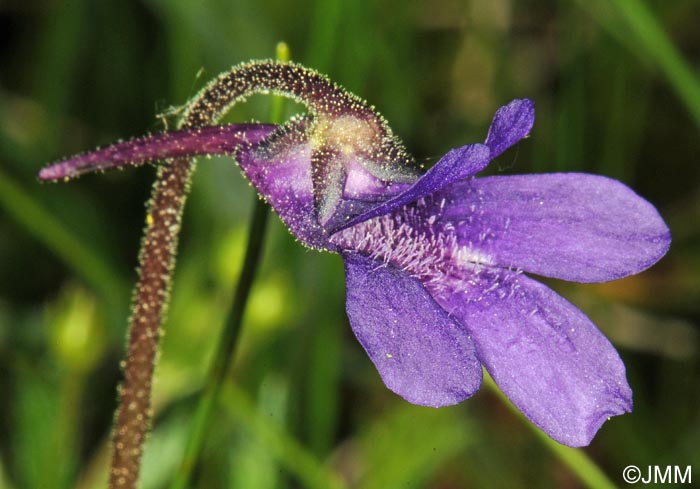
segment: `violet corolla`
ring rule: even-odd
[[[515,100],[497,111],[484,143],[453,149],[423,175],[383,120],[370,107],[321,76],[297,65],[262,62],[239,66],[207,87],[215,104],[230,104],[246,93],[270,91],[293,97],[308,105],[310,114],[294,118],[282,127],[259,124],[220,126],[148,137],[119,144],[44,168],[41,179],[59,179],[93,169],[194,154],[233,154],[247,178],[304,245],[341,254],[345,264],[347,287],[347,311],[352,329],[389,388],[413,404],[437,407],[456,404],[479,390],[484,366],[504,393],[534,423],[554,439],[568,446],[586,446],[606,419],[632,410],[632,396],[622,361],[613,346],[580,310],[526,273],[579,282],[603,282],[638,273],[660,260],[670,245],[670,231],[653,206],[620,182],[599,176],[571,173],[474,178],[497,156],[529,134],[535,119],[531,100]]]

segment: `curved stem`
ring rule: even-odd
[[[177,159],[168,165],[160,166],[152,197],[148,205],[147,224],[139,258],[139,278],[134,295],[134,305],[129,327],[127,357],[124,367],[124,379],[119,390],[120,397],[112,437],[113,448],[109,478],[109,488],[135,488],[139,475],[142,451],[151,420],[151,393],[153,374],[161,329],[161,323],[165,315],[175,257],[182,214],[186,199],[187,188],[195,165],[191,159]]]
[[[242,320],[258,266],[264,242],[266,225],[269,213],[267,204],[255,195],[243,264],[238,280],[232,305],[219,341],[213,362],[207,375],[206,383],[197,407],[192,427],[182,460],[171,485],[171,489],[185,489],[189,487],[193,471],[198,461],[206,435],[211,424],[213,411],[225,380],[232,363],[242,324]],[[283,106],[281,97],[274,97],[270,117],[272,123],[280,123]],[[277,60],[287,61],[289,57],[286,44],[280,43],[277,47]]]
[[[119,391],[120,398],[113,431],[113,451],[109,488],[136,488],[145,438],[151,423],[151,387],[162,323],[166,312],[181,220],[191,176],[195,166],[192,159],[177,158],[159,168],[157,180],[148,206],[147,223],[139,257],[139,278],[134,295],[134,305],[129,330],[127,359],[124,366],[124,379]],[[188,105],[178,129],[191,130],[215,124],[227,110],[250,94],[270,91],[285,96],[302,99],[313,108],[319,105],[320,90],[331,97],[331,101],[350,100],[359,111],[364,105],[319,74],[292,64],[263,62],[240,65],[207,85]],[[241,323],[238,314],[242,315],[250,284],[245,285],[243,276],[240,299],[230,323]],[[215,365],[215,379],[224,374],[229,361],[230,349]],[[217,387],[212,387],[214,394],[205,397],[203,412],[207,413],[206,403],[214,403]],[[229,347],[235,343],[238,333],[232,326],[229,342]],[[280,43],[278,53],[287,53],[286,46]],[[205,426],[209,414],[201,416]],[[215,386],[221,381],[211,381]],[[312,85],[303,84],[304,79]]]

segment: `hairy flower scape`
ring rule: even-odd
[[[139,139],[70,159],[43,170],[42,179],[58,179],[91,170],[186,154],[233,154],[246,176],[304,245],[341,254],[344,259],[347,283],[347,313],[354,332],[388,387],[412,403],[436,407],[458,403],[478,391],[484,366],[502,390],[529,419],[557,441],[570,446],[586,446],[606,419],[632,409],[632,393],[626,379],[624,366],[613,346],[580,310],[527,274],[581,282],[602,282],[638,273],[656,263],[670,246],[670,231],[653,206],[618,181],[592,175],[569,173],[474,178],[496,157],[528,135],[535,120],[532,101],[515,100],[497,111],[484,143],[453,149],[422,176],[385,121],[366,104],[319,75],[296,65],[261,62],[240,65],[211,83],[191,107],[190,114],[201,114],[200,123],[253,92],[273,92],[293,97],[309,106],[309,115],[295,117],[282,127],[250,124],[197,129],[185,124],[184,131]]]

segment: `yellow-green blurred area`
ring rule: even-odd
[[[584,285],[547,282],[590,315],[621,352],[634,393],[635,412],[607,422],[586,452],[613,484],[623,486],[622,469],[628,465],[693,465],[693,482],[700,479],[700,133],[700,0],[433,0],[429,1],[251,0],[0,0],[0,488],[105,488],[109,432],[114,410],[145,204],[155,173],[152,167],[86,176],[68,184],[39,184],[35,178],[40,167],[60,157],[175,125],[178,108],[212,77],[243,60],[274,57],[276,42],[287,41],[294,59],[319,70],[376,106],[417,158],[428,166],[451,148],[483,140],[494,110],[514,98],[533,98],[538,114],[532,136],[493,162],[490,174],[572,171],[593,172],[620,179],[656,205],[673,230],[670,254],[648,272],[609,284]],[[437,410],[412,406],[387,390],[350,329],[344,310],[344,281],[341,259],[301,248],[275,217],[270,221],[263,262],[251,295],[231,375],[217,406],[193,487],[207,488],[580,488],[587,468],[549,445],[487,388],[460,405]],[[168,488],[181,458],[204,377],[229,309],[245,246],[248,215],[255,195],[230,158],[201,159],[185,215],[174,285],[155,382],[153,431],[146,447],[141,488]],[[258,95],[233,111],[227,121],[266,120],[271,100]],[[287,116],[301,109],[289,104]]]

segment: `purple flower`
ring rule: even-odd
[[[483,364],[502,390],[526,416],[558,442],[571,446],[586,446],[606,419],[632,410],[632,396],[623,364],[613,346],[581,311],[547,287],[526,276],[523,272],[578,282],[604,282],[641,272],[662,258],[670,244],[670,232],[654,207],[621,183],[601,176],[571,173],[472,178],[494,158],[528,134],[534,121],[534,108],[530,100],[516,100],[498,110],[484,144],[475,144],[452,150],[411,186],[330,231],[314,220],[306,142],[265,146],[238,155],[242,169],[302,242],[340,253],[345,263],[347,286],[347,311],[353,330],[375,365],[386,385],[411,403],[436,407],[458,403],[474,394],[480,386]],[[350,210],[362,203],[359,183],[340,203]],[[376,182],[367,175],[348,176],[371,190]]]
[[[62,162],[43,170],[41,178],[53,179],[76,175],[86,170],[181,155],[233,153],[246,176],[304,245],[339,253],[344,259],[347,282],[347,312],[353,330],[387,386],[413,404],[437,407],[458,403],[474,394],[482,383],[482,364],[513,403],[550,437],[568,446],[587,446],[604,421],[632,409],[632,396],[623,364],[613,346],[580,310],[525,273],[580,282],[604,282],[641,272],[662,258],[671,243],[669,230],[653,206],[618,181],[594,175],[568,173],[474,178],[490,161],[530,133],[535,112],[530,100],[516,100],[498,110],[484,144],[474,144],[452,150],[421,177],[408,166],[374,165],[371,157],[384,139],[376,137],[378,124],[354,112],[327,115],[321,123],[309,117],[298,117],[279,129],[268,125],[235,125],[149,137],[121,144]]]

